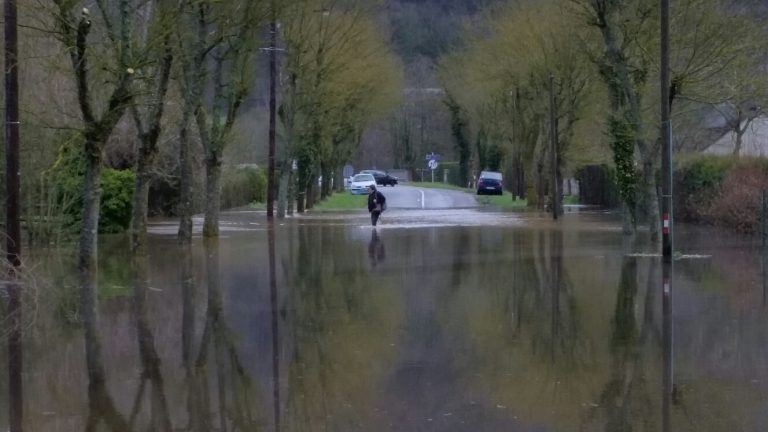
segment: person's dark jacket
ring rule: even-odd
[[[383,208],[386,199],[385,196],[377,190],[373,193],[368,194],[368,209],[370,213],[376,208],[376,204],[381,204]]]

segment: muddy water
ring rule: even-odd
[[[220,241],[196,241],[190,249],[178,248],[166,225],[154,225],[149,258],[130,259],[120,238],[105,241],[101,247],[98,314],[90,314],[80,306],[73,261],[66,251],[39,253],[30,258],[36,295],[27,294],[23,352],[23,394],[9,390],[6,374],[0,375],[0,390],[6,407],[21,396],[26,431],[275,431],[731,431],[768,430],[768,314],[762,256],[752,240],[709,230],[682,227],[677,242],[685,257],[676,262],[669,297],[662,292],[660,262],[643,238],[627,242],[612,216],[598,213],[567,214],[559,226],[537,215],[458,210],[390,213],[376,231],[366,226],[367,214],[323,215],[293,219],[268,230],[261,214],[228,214]],[[0,412],[0,428],[8,424],[7,408]]]

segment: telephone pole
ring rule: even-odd
[[[669,68],[670,46],[670,30],[669,26],[670,16],[670,0],[661,0],[661,69],[660,73],[661,87],[661,119],[662,151],[662,253],[665,264],[672,261],[673,245],[673,215],[672,192],[672,155],[670,107],[670,72]]]
[[[272,0],[271,5],[270,39],[269,58],[270,77],[269,102],[269,111],[268,163],[267,184],[267,217],[270,221],[274,218],[275,184],[275,164],[276,142],[276,91],[278,75],[277,64],[277,23],[276,0]]]

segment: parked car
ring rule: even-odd
[[[477,195],[491,194],[498,195],[502,195],[503,191],[502,181],[503,179],[501,172],[486,171],[482,171],[478,179],[477,186]]]
[[[371,185],[376,185],[375,177],[371,174],[364,174],[358,174],[353,177],[349,188],[351,194],[368,194],[368,187]]]
[[[364,170],[359,173],[364,173],[373,175],[375,179],[377,184],[383,186],[394,186],[398,184],[398,178],[390,175],[384,171],[376,170]]]

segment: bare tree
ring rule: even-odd
[[[191,235],[190,202],[191,181],[190,158],[186,123],[193,115],[205,154],[206,182],[204,236],[211,237],[217,236],[219,231],[220,187],[223,154],[238,113],[252,82],[252,61],[256,40],[256,29],[269,18],[270,9],[265,1],[231,2],[205,1],[186,1],[184,9],[188,16],[186,31],[180,33],[181,60],[183,87],[186,99],[182,122],[183,132],[181,161],[182,173],[182,219],[178,236],[183,239]],[[212,94],[210,98],[203,98],[208,89]]]
[[[78,267],[84,315],[92,316],[92,325],[86,327],[86,352],[88,370],[93,382],[103,382],[104,374],[100,343],[95,333],[98,329],[97,316],[97,236],[99,224],[100,192],[100,175],[102,167],[102,152],[114,128],[132,101],[132,86],[135,66],[131,57],[132,45],[133,12],[130,7],[130,0],[119,0],[118,24],[113,27],[107,26],[106,31],[112,34],[114,42],[107,51],[104,61],[110,68],[108,76],[114,80],[108,98],[100,103],[95,101],[94,89],[98,86],[91,73],[90,65],[93,44],[88,39],[93,23],[89,10],[84,8],[77,13],[74,9],[79,2],[71,0],[54,0],[55,7],[53,14],[59,36],[69,54],[77,90],[78,103],[82,116],[86,170],[83,188],[83,213],[79,245]],[[102,0],[96,6],[105,14],[110,13]]]
[[[158,144],[161,134],[166,95],[169,87],[170,77],[174,56],[172,43],[173,29],[180,15],[178,0],[157,0],[144,6],[145,13],[147,18],[143,24],[149,28],[143,34],[144,53],[142,61],[145,65],[136,82],[141,91],[135,98],[137,103],[132,104],[131,111],[139,138],[135,172],[136,176],[133,202],[131,228],[131,248],[136,252],[146,247],[146,241],[148,196],[152,177],[153,162],[158,151]],[[138,102],[141,95],[142,103]],[[173,1],[178,2],[174,6]]]

